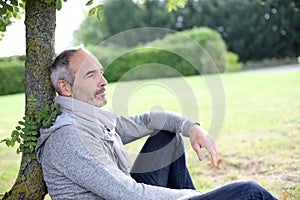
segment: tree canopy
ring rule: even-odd
[[[86,18],[81,25],[79,29],[74,32],[75,42],[83,42],[87,44],[92,44],[96,45],[107,38],[117,33],[130,29],[140,27],[162,27],[180,31],[204,26],[209,27],[219,32],[225,41],[229,50],[237,53],[242,61],[253,60],[261,60],[265,58],[269,58],[276,57],[280,58],[285,57],[297,57],[300,53],[300,9],[300,2],[296,0],[287,1],[283,0],[263,1],[244,0],[246,1],[234,0],[187,0],[185,7],[180,7],[172,12],[168,12],[167,5],[169,1],[163,0],[152,0],[136,4],[130,0],[116,1],[107,1],[103,15],[103,21],[98,21],[93,18]],[[118,15],[114,14],[118,9]]]

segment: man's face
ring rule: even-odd
[[[72,69],[75,74],[74,84],[73,84],[71,97],[85,102],[93,105],[97,107],[103,107],[107,102],[105,90],[105,86],[107,85],[107,81],[103,75],[103,69],[97,58],[90,53],[84,50],[80,50],[71,57],[70,61],[70,65]]]

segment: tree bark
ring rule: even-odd
[[[54,46],[55,38],[56,14],[56,1],[54,0],[53,3],[45,3],[44,0],[27,0],[25,9],[26,41],[25,77],[24,79],[26,104],[25,113],[26,116],[32,115],[44,106],[53,102],[55,95],[55,93],[51,85],[49,67],[55,54]],[[11,190],[4,195],[3,199],[10,199],[14,200],[19,199],[27,199],[38,200],[43,199],[47,193],[47,189],[43,178],[41,166],[37,160],[35,152],[30,153],[23,153],[22,156],[20,168],[18,176]],[[38,101],[35,110],[29,110],[33,107],[29,105],[32,97]]]

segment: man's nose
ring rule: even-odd
[[[102,74],[100,77],[100,79],[98,85],[101,86],[106,86],[108,83],[106,79]]]

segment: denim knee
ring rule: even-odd
[[[252,197],[249,199],[254,199],[269,200],[273,200],[277,199],[265,189],[261,186],[255,182],[251,181],[244,181],[246,182],[242,182],[242,186],[240,187],[244,187],[245,190],[248,191],[249,196]]]

